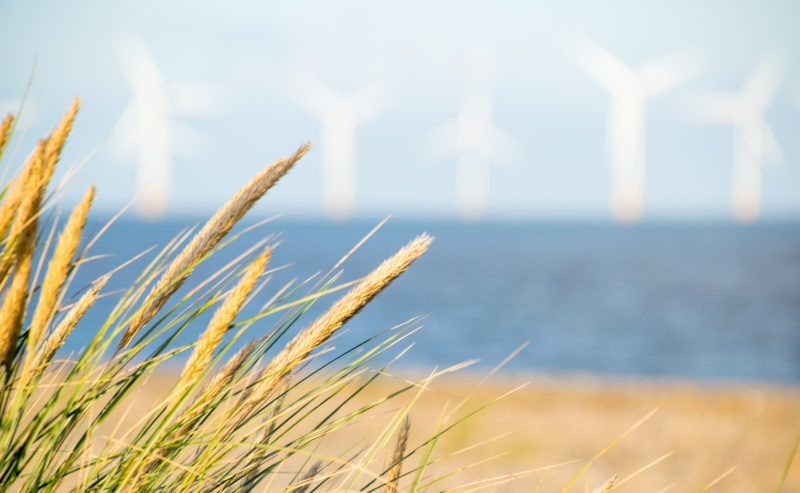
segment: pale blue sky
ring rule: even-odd
[[[167,83],[188,82],[210,84],[219,98],[209,115],[176,118],[200,143],[190,155],[174,157],[169,215],[208,214],[261,167],[307,140],[320,143],[322,124],[297,103],[296,82],[301,74],[309,72],[343,94],[380,80],[390,97],[385,111],[357,128],[357,171],[356,217],[456,217],[455,194],[456,158],[437,158],[428,145],[435,128],[458,116],[467,84],[469,62],[476,52],[487,51],[493,66],[494,123],[520,145],[520,156],[509,166],[492,168],[487,217],[497,219],[609,219],[610,167],[605,149],[609,93],[579,69],[570,50],[577,39],[588,38],[633,67],[677,50],[690,50],[702,60],[701,72],[680,87],[649,100],[645,108],[647,182],[644,219],[729,219],[734,134],[730,125],[698,125],[689,118],[688,104],[699,92],[740,90],[765,53],[772,52],[782,59],[787,70],[766,118],[782,150],[782,160],[767,164],[763,172],[763,217],[800,219],[800,36],[797,31],[800,8],[796,2],[682,1],[666,2],[402,2],[390,6],[371,2],[288,2],[277,7],[266,2],[138,2],[119,7],[112,2],[4,2],[0,9],[0,44],[3,48],[0,101],[20,98],[35,60],[37,69],[27,108],[30,125],[21,153],[54,124],[76,93],[84,103],[65,158],[74,162],[101,146],[78,176],[64,203],[74,200],[90,182],[98,185],[97,209],[113,213],[134,195],[134,165],[122,162],[106,141],[133,94],[114,55],[123,37],[135,34],[146,44]],[[313,218],[322,214],[321,148],[317,147],[257,210]]]

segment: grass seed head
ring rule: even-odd
[[[402,425],[398,433],[397,439],[391,461],[392,465],[387,476],[386,489],[386,493],[396,493],[399,479],[401,474],[402,463],[407,445],[410,429],[410,417],[406,416]]]
[[[75,206],[57,243],[40,290],[40,295],[30,328],[28,346],[33,352],[41,340],[41,334],[51,319],[56,309],[56,304],[68,274],[73,264],[73,259],[79,245],[82,233],[90,207],[95,195],[95,187],[91,186],[84,195],[81,201]]]
[[[422,234],[403,247],[394,255],[383,262],[320,316],[293,338],[278,355],[274,357],[263,371],[260,380],[254,391],[248,398],[243,410],[246,414],[271,394],[284,377],[309,356],[311,352],[322,344],[405,270],[426,251],[433,239],[428,234]]]
[[[236,316],[242,308],[245,300],[254,287],[258,279],[262,274],[271,256],[272,248],[268,246],[261,255],[255,259],[247,269],[239,282],[228,295],[223,303],[214,314],[206,329],[198,341],[193,352],[187,362],[179,381],[179,387],[189,386],[194,384],[207,368],[214,352]]]
[[[243,187],[222,207],[214,215],[192,239],[179,255],[174,259],[151,291],[142,309],[134,315],[123,334],[118,347],[122,348],[130,342],[143,325],[149,322],[179,288],[189,275],[196,262],[209,252],[274,184],[291,169],[296,162],[309,150],[311,144],[304,144],[291,156],[279,159],[262,171]]]

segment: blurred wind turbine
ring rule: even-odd
[[[641,217],[643,210],[645,187],[645,104],[648,99],[668,91],[690,79],[696,71],[697,61],[686,52],[677,52],[647,63],[634,70],[603,49],[589,41],[583,41],[576,46],[575,55],[578,63],[588,75],[610,92],[611,104],[607,125],[607,150],[611,149],[612,177],[611,206],[614,217],[621,222],[635,222]]]
[[[492,123],[493,105],[493,94],[491,82],[491,63],[488,52],[480,51],[471,57],[468,84],[459,115],[454,119],[437,128],[432,135],[431,146],[439,159],[455,155],[457,159],[456,184],[456,204],[459,214],[466,220],[477,220],[484,216],[488,207],[490,186],[490,164],[499,165],[516,160],[521,153],[520,147],[515,140]]]
[[[130,35],[121,41],[117,54],[119,64],[133,92],[133,98],[125,108],[112,133],[114,149],[124,161],[133,158],[136,169],[136,186],[140,216],[150,219],[161,218],[166,213],[170,190],[172,161],[173,156],[195,155],[202,142],[195,131],[173,120],[175,116],[209,114],[215,110],[216,105],[211,102],[217,98],[208,86],[190,83],[176,83],[168,85],[146,46],[138,36]]]
[[[766,54],[760,61],[745,83],[743,89],[737,93],[728,92],[711,94],[696,99],[693,110],[699,120],[709,123],[733,125],[734,131],[733,170],[732,185],[732,213],[739,222],[748,223],[755,221],[759,217],[762,192],[762,168],[767,159],[779,159],[781,155],[780,148],[772,131],[765,120],[765,114],[774,99],[782,81],[785,70],[784,62],[776,55]]]
[[[374,118],[384,110],[388,103],[385,88],[378,84],[370,84],[348,95],[341,95],[312,76],[306,75],[299,80],[298,102],[311,114],[321,121],[322,125],[321,147],[323,172],[323,205],[326,215],[334,219],[342,220],[351,216],[355,208],[356,186],[356,127]]]

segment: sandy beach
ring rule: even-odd
[[[719,385],[617,378],[532,376],[524,378],[490,380],[478,388],[479,378],[455,377],[439,380],[421,393],[411,412],[412,424],[409,446],[414,447],[436,430],[440,419],[465,400],[448,422],[510,391],[514,391],[443,435],[433,455],[442,459],[427,471],[433,476],[480,463],[437,484],[444,486],[464,486],[474,481],[517,473],[517,480],[488,487],[488,491],[536,491],[561,491],[590,460],[654,409],[655,413],[593,462],[583,475],[569,488],[574,492],[593,491],[615,475],[623,482],[615,491],[699,491],[727,472],[710,491],[733,492],[774,491],[800,426],[800,388],[745,383]],[[413,395],[411,391],[358,418],[357,422],[326,437],[317,452],[332,455],[341,454],[368,435],[378,433]],[[342,411],[354,409],[404,385],[409,380],[392,374],[364,391]],[[154,376],[135,400],[141,409],[130,409],[127,416],[137,416],[166,390],[169,377]],[[800,491],[800,464],[795,459],[782,491]],[[466,491],[489,484],[479,483],[466,487]],[[658,463],[639,471],[660,458]]]

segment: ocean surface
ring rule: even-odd
[[[341,351],[418,315],[425,315],[422,328],[378,360],[385,363],[413,341],[414,345],[393,365],[423,370],[477,358],[481,359],[472,371],[486,372],[524,343],[530,343],[501,370],[508,373],[591,373],[714,380],[765,380],[795,384],[800,382],[800,223],[784,223],[745,227],[729,224],[661,224],[630,227],[590,224],[404,222],[391,220],[343,265],[342,281],[359,278],[423,230],[437,237],[429,252],[348,324],[346,332],[331,343]],[[249,246],[271,234],[278,234],[279,243],[270,265],[279,268],[248,309],[250,315],[288,281],[327,271],[377,223],[363,222],[333,224],[276,220],[252,230],[213,257],[195,273],[194,279],[202,279]],[[83,265],[72,287],[76,288],[152,245],[163,246],[184,227],[200,223],[200,219],[150,223],[121,219],[92,248],[93,254],[115,254]],[[71,352],[86,344],[117,297],[112,294],[92,309],[65,348]],[[106,291],[127,288],[146,262],[141,260],[115,274]],[[281,318],[278,313],[253,324],[247,339],[268,332]],[[333,301],[336,294],[319,300],[296,326],[294,332]],[[177,343],[190,341],[204,326],[202,317]],[[89,227],[97,231],[104,220],[94,217]]]

